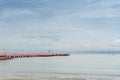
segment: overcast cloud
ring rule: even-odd
[[[0,0],[0,49],[6,48],[11,49],[17,49],[17,50],[21,49],[28,50],[35,49],[42,50],[40,49],[63,50],[119,50],[120,48],[120,0]]]

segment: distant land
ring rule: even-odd
[[[83,54],[81,53],[93,54],[120,54],[120,51],[71,51],[71,53],[78,53]]]

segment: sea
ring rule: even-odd
[[[41,57],[23,58],[15,58],[10,60],[0,61],[0,80],[120,80],[120,54],[107,54],[93,53],[95,54],[87,53],[76,53],[78,54],[73,53],[69,55],[71,56],[63,56],[45,57]]]

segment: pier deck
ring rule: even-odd
[[[46,57],[59,56],[69,56],[69,54],[63,54],[49,53],[0,53],[0,57],[14,58],[27,57]]]

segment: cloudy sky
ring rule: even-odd
[[[0,49],[6,48],[10,50],[13,49],[18,49],[16,50],[22,49],[27,50],[36,49],[40,50],[41,49],[62,50],[119,50],[120,48],[120,0],[0,0]]]

